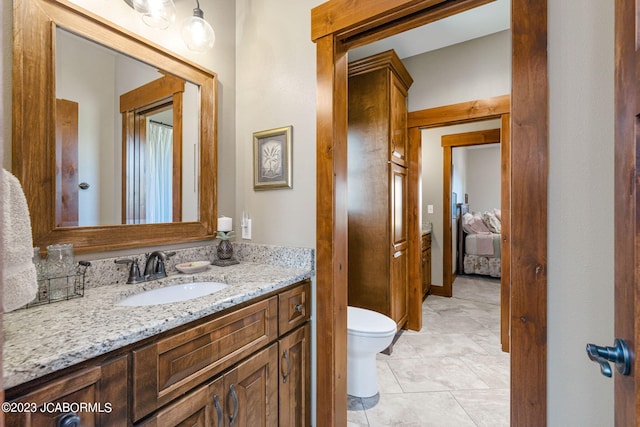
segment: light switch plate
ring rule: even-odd
[[[434,213],[434,206],[430,204],[430,205],[427,206],[427,213],[432,214]]]

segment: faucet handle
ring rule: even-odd
[[[141,275],[137,261],[135,259],[125,258],[120,259],[116,259],[115,262],[117,264],[130,264],[129,275],[126,284],[133,284],[138,283],[144,281],[144,279]]]

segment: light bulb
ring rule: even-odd
[[[166,29],[175,21],[176,13],[176,9],[173,0],[133,0],[134,6],[138,11],[137,3],[146,3],[146,10],[142,14],[142,19],[149,27],[160,29]]]
[[[194,9],[193,16],[186,18],[183,22],[181,32],[183,38],[188,48],[193,51],[198,52],[205,52],[213,47],[215,40],[215,32],[211,26],[203,17],[204,15],[202,10],[198,7]]]
[[[147,12],[148,7],[147,0],[131,0],[130,2],[130,6],[132,6],[135,10],[141,14],[143,14]]]

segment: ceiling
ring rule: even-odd
[[[401,59],[449,46],[505,30],[510,29],[510,6],[511,0],[495,0],[495,1],[435,22],[382,40],[353,50],[349,51],[349,60],[360,59],[393,48]]]

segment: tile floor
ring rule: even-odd
[[[454,283],[454,298],[428,296],[423,305],[423,328],[420,332],[404,331],[396,342],[392,355],[377,354],[377,363],[380,394],[372,398],[364,399],[349,397],[348,408],[348,426],[446,427],[487,426],[494,427],[509,426],[509,355],[501,351],[499,333],[499,279],[487,279],[477,276],[459,276]]]

